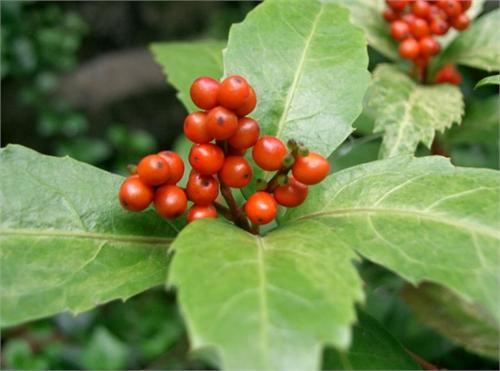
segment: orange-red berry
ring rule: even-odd
[[[386,8],[383,12],[382,14],[384,18],[387,22],[392,22],[400,18],[400,14],[399,13],[394,11],[392,8]]]
[[[461,1],[460,5],[461,3],[462,11],[464,12],[470,8],[472,4],[472,0],[461,0]]]
[[[217,218],[217,211],[214,206],[210,205],[206,206],[197,205],[193,205],[190,209],[187,216],[187,222],[190,223],[197,220],[206,219],[208,218],[213,219]]]
[[[287,184],[277,187],[274,191],[274,197],[277,202],[281,205],[287,207],[295,207],[303,203],[307,197],[308,193],[308,186],[296,180],[293,176],[289,176]]]
[[[237,75],[233,75],[226,78],[221,82],[218,94],[218,100],[219,104],[228,109],[234,110],[239,108],[244,105],[246,101],[250,94],[250,86],[246,80],[246,79],[241,76]]]
[[[197,144],[193,146],[190,152],[189,157],[189,161],[193,169],[200,173],[205,175],[209,175],[214,174],[218,172],[222,166],[224,161],[224,154],[221,148],[214,144],[208,143],[206,144]]]
[[[181,180],[184,174],[185,168],[184,163],[181,157],[176,153],[172,151],[162,151],[157,154],[161,157],[167,162],[170,172],[170,174],[167,184],[175,184]]]
[[[279,170],[282,166],[284,157],[286,156],[287,152],[286,146],[284,145],[282,141],[277,138],[270,136],[263,136],[258,140],[253,148],[252,152],[252,156],[256,164],[263,169],[269,171]]]
[[[238,117],[231,111],[223,107],[219,106],[210,110],[207,115],[207,128],[210,135],[214,138],[218,140],[225,140],[231,137],[236,131],[238,127]]]
[[[185,192],[180,188],[174,185],[164,185],[156,190],[154,200],[154,204],[157,211],[160,215],[166,218],[175,218],[183,214],[186,209],[187,205],[187,198]]]
[[[414,59],[418,56],[420,52],[420,48],[419,44],[416,40],[412,38],[409,38],[402,41],[399,46],[399,53],[403,58],[408,59]]]
[[[314,152],[310,152],[307,156],[297,156],[294,164],[292,168],[292,172],[295,179],[302,183],[309,185],[316,184],[322,181],[328,174],[330,170],[330,166],[327,160],[322,156]]]
[[[184,121],[184,125],[183,127],[184,133],[188,139],[195,143],[208,143],[214,139],[212,135],[209,133],[207,125],[207,117],[206,113],[202,112],[193,112],[188,115]]]
[[[387,5],[394,10],[400,12],[404,10],[408,4],[409,1],[407,0],[386,0]]]
[[[154,192],[152,187],[148,185],[141,181],[138,175],[133,175],[126,178],[122,184],[119,191],[119,199],[122,206],[126,209],[130,211],[141,211],[147,208],[153,200],[154,196]]]
[[[151,186],[157,186],[165,183],[169,180],[170,174],[170,170],[168,164],[161,156],[157,155],[148,155],[143,158],[139,163],[137,167],[137,172],[141,180],[145,183]]]
[[[257,141],[259,137],[260,133],[260,128],[257,122],[252,119],[247,117],[243,117],[238,120],[238,126],[236,131],[233,136],[229,138],[228,142],[231,147],[237,149],[246,149],[252,147]]]
[[[440,50],[440,45],[432,36],[428,36],[419,40],[420,51],[422,55],[427,56],[432,56],[438,54]]]
[[[429,15],[431,10],[431,6],[427,1],[423,0],[417,0],[412,3],[412,13],[416,16],[422,18],[427,18]]]
[[[236,109],[235,112],[239,117],[242,117],[247,115],[253,111],[256,106],[257,101],[257,97],[255,92],[253,88],[251,86],[250,89],[249,94],[243,105]]]
[[[439,70],[438,71],[436,75],[436,82],[439,83],[448,83],[456,85],[460,85],[460,84],[462,80],[461,76],[458,70],[452,64],[448,64],[444,66]]]
[[[400,20],[395,20],[397,21],[392,22],[390,28],[390,32],[392,37],[396,40],[400,41],[411,36],[410,29],[409,25],[405,22]]]
[[[248,217],[254,224],[261,225],[270,223],[276,216],[277,212],[277,204],[273,196],[266,192],[257,192],[249,197],[245,205],[245,212]]]
[[[418,18],[410,25],[410,29],[412,34],[415,38],[420,39],[429,35],[430,34],[430,30],[428,22],[426,20],[419,18]]]
[[[186,192],[189,199],[194,203],[200,205],[209,205],[215,201],[219,193],[219,183],[213,176],[209,175],[203,175],[194,171],[190,175],[186,187]]]
[[[460,5],[460,1],[456,0],[438,0],[437,5],[437,6],[445,12],[450,17],[455,17],[462,13],[462,6]]]
[[[252,168],[249,163],[244,157],[238,156],[228,156],[225,160],[223,165],[219,173],[219,179],[225,184],[233,188],[242,188],[246,186],[251,181],[253,173]]]
[[[459,31],[463,31],[463,30],[467,29],[470,23],[470,19],[467,14],[463,13],[451,19],[451,23],[452,27]]]
[[[447,33],[450,27],[450,26],[447,21],[441,18],[440,18],[435,17],[431,22],[430,26],[430,30],[433,34],[438,35],[443,35]]]
[[[193,82],[190,89],[190,94],[191,98],[195,105],[202,109],[208,110],[214,108],[218,103],[217,98],[219,90],[220,85],[218,81],[209,77],[200,77]]]

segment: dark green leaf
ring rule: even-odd
[[[476,84],[474,89],[476,89],[483,86],[490,85],[500,85],[500,75],[492,75],[494,76],[489,76],[481,80]]]

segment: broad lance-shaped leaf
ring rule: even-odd
[[[375,113],[375,123],[374,132],[384,132],[383,142],[380,151],[380,157],[385,158],[405,154],[413,154],[420,142],[430,148],[436,131],[443,131],[455,122],[460,122],[463,112],[463,97],[458,87],[449,84],[430,86],[423,86],[417,83],[396,68],[389,65],[381,65],[374,71],[372,84],[368,97],[368,105]]]
[[[500,49],[498,46],[498,26],[500,23],[500,9],[496,9],[475,20],[468,29],[458,36],[443,53],[434,65],[439,66],[448,63],[460,64],[488,71],[496,71],[500,70]]]
[[[434,284],[427,283],[417,287],[407,286],[402,293],[402,297],[422,321],[446,337],[470,351],[494,359],[499,359],[498,349],[499,333],[498,325],[493,318],[480,307],[464,301],[445,288]]]
[[[208,76],[217,79],[221,77],[223,72],[222,61],[222,50],[225,45],[225,41],[207,40],[202,41],[153,43],[151,49],[156,62],[161,65],[169,83],[173,85],[178,92],[177,96],[189,112],[198,110],[191,100],[189,91],[192,83],[196,78],[203,76]]]
[[[498,303],[500,296],[500,172],[494,170],[459,168],[453,167],[446,158],[438,157],[413,158],[408,157],[399,157],[353,167],[332,175],[319,185],[312,188],[306,202],[298,208],[289,211],[284,220],[316,220],[330,226],[333,235],[330,241],[341,241],[372,261],[387,267],[412,283],[428,280],[439,283],[451,289],[466,299],[478,302],[499,319]]]
[[[167,249],[171,240],[177,234],[178,227],[160,218],[151,210],[138,214],[127,212],[121,208],[117,196],[118,189],[123,178],[68,158],[58,158],[42,155],[21,146],[10,145],[0,151],[0,279],[1,325],[6,326],[68,310],[77,313],[116,298],[124,299],[165,281],[167,262]]]
[[[183,230],[172,245],[174,256],[169,272],[169,282],[177,287],[179,301],[184,314],[193,348],[210,348],[216,351],[223,369],[232,370],[244,368],[250,370],[318,370],[323,345],[331,345],[345,349],[350,341],[350,326],[355,320],[354,302],[363,299],[361,282],[352,263],[356,254],[345,245],[333,239],[333,235],[325,225],[312,221],[298,222],[275,231],[264,237],[252,235],[227,223],[209,220],[193,223]]]
[[[483,86],[490,85],[500,85],[500,75],[492,75],[494,76],[489,76],[481,80],[475,85],[474,89],[476,89]]]
[[[352,344],[348,351],[344,352],[340,352],[332,349],[326,351],[324,356],[323,369],[330,370],[419,370],[420,368],[412,359],[403,347],[384,327],[368,314],[358,310],[358,322],[353,329],[353,337]]]
[[[363,99],[369,80],[367,50],[362,30],[350,24],[348,11],[341,6],[323,3],[317,0],[267,0],[250,12],[243,23],[234,25],[231,29],[227,48],[224,55],[224,75],[239,74],[247,78],[256,91],[258,99],[257,107],[251,115],[260,123],[263,133],[276,136],[284,140],[292,138],[302,141],[313,150],[328,156],[353,130],[351,124],[361,112]]]

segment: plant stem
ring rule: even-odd
[[[278,181],[280,176],[283,175],[287,175],[291,168],[289,167],[287,168],[283,167],[275,173],[275,175],[269,180],[266,190],[265,188],[265,192],[267,192],[271,193],[279,186]]]
[[[440,368],[438,366],[434,365],[407,349],[405,349],[407,353],[411,356],[414,361],[425,370],[440,370]]]
[[[220,214],[222,214],[226,219],[231,220],[232,220],[232,218],[231,211],[225,206],[217,202],[214,202],[214,206]]]
[[[231,220],[238,226],[250,232],[250,227],[248,221],[239,206],[238,206],[230,188],[226,185],[219,179],[221,193],[225,200],[229,208],[231,216]]]
[[[257,224],[251,223],[251,228],[250,232],[254,234],[255,235],[260,235],[260,226]]]

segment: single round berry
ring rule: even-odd
[[[214,206],[210,205],[206,206],[197,205],[193,205],[190,209],[187,216],[187,223],[190,223],[197,220],[206,219],[208,218],[213,219],[217,218],[217,211]]]
[[[410,26],[411,33],[412,33],[415,38],[420,39],[429,35],[430,33],[430,28],[428,23],[425,19],[417,18]]]
[[[126,178],[122,184],[119,191],[119,199],[122,206],[126,209],[130,211],[141,211],[147,208],[153,200],[154,196],[154,192],[152,187],[147,185],[143,182],[141,180],[138,175],[133,175]]]
[[[279,170],[282,166],[283,160],[287,153],[287,149],[283,142],[277,138],[270,136],[263,136],[258,140],[253,148],[252,152],[252,156],[256,164],[263,169],[269,171]]]
[[[250,86],[250,91],[248,96],[243,105],[236,109],[235,112],[239,117],[243,117],[247,115],[253,111],[256,106],[257,101],[257,97],[255,92],[253,88],[251,87]]]
[[[314,152],[310,152],[307,157],[297,156],[294,164],[292,168],[292,172],[295,179],[302,183],[309,185],[316,184],[322,181],[328,174],[330,170],[330,166],[327,160],[322,156]]]
[[[277,204],[273,196],[266,192],[257,192],[248,198],[244,208],[245,212],[248,217],[254,224],[261,225],[270,223],[276,216],[277,212]]]
[[[430,5],[430,9],[429,14],[427,18],[430,21],[437,19],[445,20],[447,19],[447,15],[446,12],[445,12],[436,5]]]
[[[400,12],[404,10],[408,4],[408,0],[386,0],[387,5],[394,10]]]
[[[162,151],[157,154],[161,157],[167,162],[170,172],[170,176],[166,184],[177,184],[182,178],[184,174],[185,168],[184,163],[182,159],[179,155],[174,152],[170,151]]]
[[[392,37],[396,40],[400,41],[411,36],[410,29],[409,25],[405,22],[400,20],[395,20],[397,21],[392,22],[390,28],[390,32]]]
[[[200,173],[205,175],[209,175],[214,174],[218,172],[222,166],[224,161],[224,154],[221,148],[216,145],[209,143],[205,144],[197,144],[193,146],[190,152],[189,157],[189,161],[193,169]]]
[[[230,187],[235,188],[242,188],[246,186],[251,181],[253,173],[251,167],[249,163],[244,157],[238,156],[228,156],[225,160],[223,165],[219,173],[219,179],[225,184]]]
[[[208,143],[214,139],[210,134],[208,130],[207,123],[207,117],[206,113],[202,112],[193,112],[188,115],[184,121],[184,128],[183,126],[184,133],[188,139],[195,143]]]
[[[451,23],[452,27],[459,31],[463,31],[463,30],[467,29],[470,23],[470,19],[467,14],[463,13],[451,19]]]
[[[412,38],[409,38],[402,41],[399,46],[399,53],[403,58],[408,59],[414,59],[418,56],[420,52],[420,48],[419,44],[416,40]]]
[[[215,201],[219,193],[219,183],[213,176],[209,175],[203,175],[197,172],[193,171],[190,175],[187,183],[186,188],[187,197],[194,203],[200,205],[209,205]]]
[[[445,12],[450,17],[455,17],[462,13],[462,6],[460,5],[460,1],[456,0],[438,0],[437,5],[437,6]]]
[[[460,5],[461,3],[462,11],[464,12],[468,10],[471,6],[472,4],[472,0],[461,0],[461,1]]]
[[[165,218],[175,218],[183,214],[186,209],[187,205],[187,198],[185,192],[180,188],[174,185],[164,185],[156,190],[154,200],[154,204],[156,209],[158,213]]]
[[[247,117],[243,117],[238,120],[238,126],[236,131],[233,136],[229,138],[228,142],[230,146],[236,149],[246,149],[254,146],[258,139],[260,134],[260,127],[256,121],[252,119]]]
[[[288,183],[282,186],[277,187],[274,191],[274,197],[277,202],[281,205],[287,207],[295,207],[303,203],[307,197],[308,193],[308,186],[296,180],[293,176],[288,176]]]
[[[218,100],[219,104],[228,109],[237,109],[242,106],[243,106],[250,94],[250,87],[247,81],[241,76],[237,75],[233,75],[226,78],[221,82],[218,94]]]
[[[207,115],[207,128],[210,135],[214,138],[218,140],[225,140],[231,137],[236,131],[238,127],[238,119],[236,115],[231,111],[223,107],[219,106],[210,110]]]
[[[419,40],[420,51],[422,55],[427,56],[432,56],[438,54],[440,50],[440,44],[432,37],[430,35]]]
[[[439,70],[438,71],[436,75],[436,79],[435,79],[437,83],[448,83],[456,85],[460,85],[462,81],[461,75],[460,74],[458,70],[452,64],[448,64],[444,66]]]
[[[170,175],[170,171],[169,167],[167,163],[161,156],[157,155],[148,155],[143,158],[139,163],[137,167],[137,172],[141,180],[145,183],[151,186],[157,186],[166,183],[169,179]]]
[[[427,18],[429,15],[431,10],[431,6],[427,1],[423,0],[417,0],[412,3],[412,13],[416,16],[422,18]]]
[[[217,98],[220,86],[218,81],[209,77],[200,77],[193,82],[190,89],[190,94],[191,98],[195,105],[202,109],[208,110],[214,108],[218,103]]]
[[[394,11],[392,8],[386,8],[383,12],[382,14],[384,18],[387,22],[392,22],[400,18],[400,14],[399,13]]]
[[[418,19],[414,14],[410,13],[405,13],[401,18],[401,20],[405,22],[410,26],[414,23],[416,19]]]
[[[447,33],[450,27],[450,26],[446,20],[439,18],[434,18],[431,22],[430,26],[430,30],[433,34],[442,36],[443,35]]]

